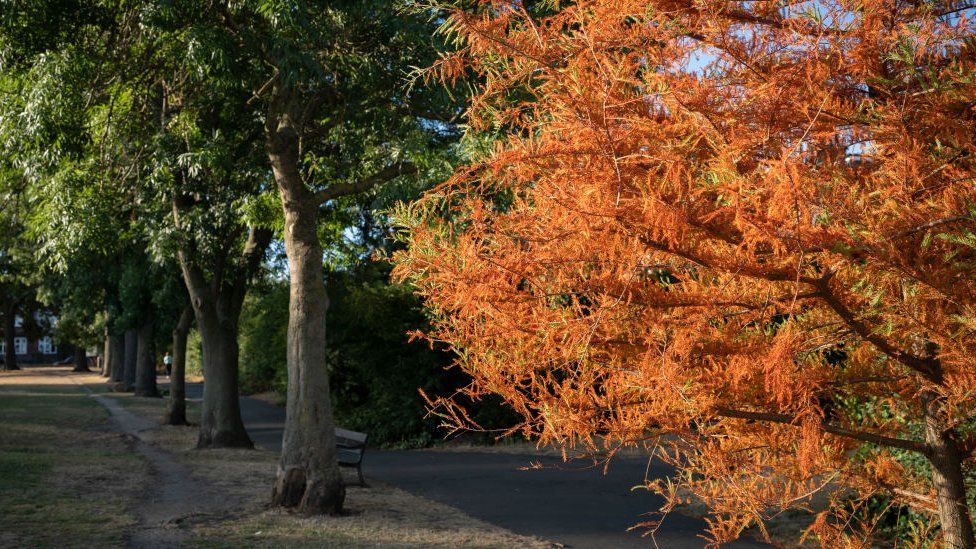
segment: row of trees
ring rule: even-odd
[[[284,248],[290,285],[288,329],[288,417],[273,502],[309,513],[337,513],[343,508],[344,490],[336,462],[325,340],[327,300],[322,261],[338,254],[370,253],[365,248],[336,245],[326,254],[321,243],[348,241],[352,217],[368,215],[377,197],[409,196],[442,170],[458,131],[443,87],[409,86],[405,75],[436,60],[430,21],[402,13],[397,2],[173,2],[53,0],[40,2],[4,2],[0,8],[0,136],[8,153],[0,162],[0,183],[5,194],[25,204],[21,218],[1,213],[25,227],[14,239],[27,250],[27,271],[39,275],[46,302],[59,303],[63,319],[74,318],[85,337],[104,339],[105,375],[140,396],[155,396],[155,345],[171,332],[174,363],[168,423],[186,423],[183,380],[188,332],[195,323],[201,338],[205,384],[198,447],[252,447],[241,420],[238,397],[238,332],[245,295],[272,248]],[[362,229],[370,239],[389,232],[380,219]]]

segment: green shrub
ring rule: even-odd
[[[195,326],[188,334],[186,354],[185,372],[188,379],[192,379],[198,377],[203,378],[202,348],[201,337]]]
[[[442,436],[433,420],[426,418],[426,408],[418,389],[433,395],[448,395],[467,384],[468,378],[450,365],[453,356],[422,341],[410,341],[407,333],[427,326],[422,305],[407,287],[389,283],[389,266],[384,263],[368,262],[352,270],[329,273],[327,284],[331,304],[327,316],[327,357],[331,378],[333,408],[337,423],[344,427],[369,433],[373,442],[391,446],[423,446]],[[241,325],[241,386],[247,392],[275,390],[285,394],[287,381],[286,356],[288,309],[288,283],[280,280],[254,292],[245,303]],[[515,415],[495,401],[485,401],[472,408],[473,417],[486,427],[503,427],[514,423]]]
[[[242,312],[239,335],[240,353],[240,382],[242,390],[247,394],[275,390],[284,395],[287,388],[286,350],[289,300],[289,288],[287,282],[277,282],[251,293],[246,300]]]

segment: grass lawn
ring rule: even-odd
[[[121,404],[125,410],[157,422],[165,408],[165,399],[147,399],[108,392],[103,379],[96,375],[70,374],[67,369],[40,368],[23,372],[0,372],[0,546],[78,546],[111,547],[124,545],[135,529],[145,528],[141,513],[159,488],[152,483],[149,463],[135,451],[135,440],[118,434],[107,411],[74,381]],[[182,546],[192,547],[553,547],[547,542],[518,535],[470,517],[453,508],[412,495],[374,480],[367,488],[352,486],[347,489],[346,515],[339,517],[305,517],[266,508],[276,468],[277,454],[264,450],[194,450],[198,430],[194,427],[159,426],[140,433],[141,441],[163,451],[183,466],[187,476],[178,483],[189,499],[213,502],[205,512],[176,517],[163,528],[178,528],[184,533]],[[198,421],[200,408],[193,402],[187,410],[190,421]]]
[[[38,375],[34,370],[19,372],[0,372],[0,546],[12,547],[117,546],[124,544],[127,531],[138,522],[133,511],[137,498],[149,476],[147,463],[131,451],[132,442],[114,431],[107,412],[78,386],[57,375]]]

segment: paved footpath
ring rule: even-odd
[[[658,508],[661,499],[645,491],[630,489],[648,475],[652,478],[666,476],[670,470],[661,463],[638,458],[614,459],[606,475],[584,463],[563,464],[558,458],[527,454],[505,454],[481,452],[452,452],[436,450],[390,451],[369,450],[365,456],[364,471],[367,479],[376,478],[408,491],[457,508],[475,517],[524,535],[533,535],[574,549],[653,548],[655,542],[627,529],[649,517],[645,514]],[[254,442],[265,448],[280,450],[285,417],[284,409],[256,399],[244,397],[241,402],[243,420]],[[667,517],[655,536],[658,547],[665,549],[701,548],[705,544],[699,536],[704,526],[703,521],[674,513]],[[764,544],[747,540],[724,546],[737,549],[770,547]],[[200,384],[190,384],[187,390],[188,398],[200,398],[202,392]],[[546,467],[525,469],[533,463],[541,463]]]

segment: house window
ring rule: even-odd
[[[53,344],[51,337],[45,336],[38,341],[38,350],[41,354],[48,355],[52,355],[57,353],[56,347]]]
[[[16,337],[14,340],[14,344],[15,354],[22,355],[27,354],[27,337]]]

